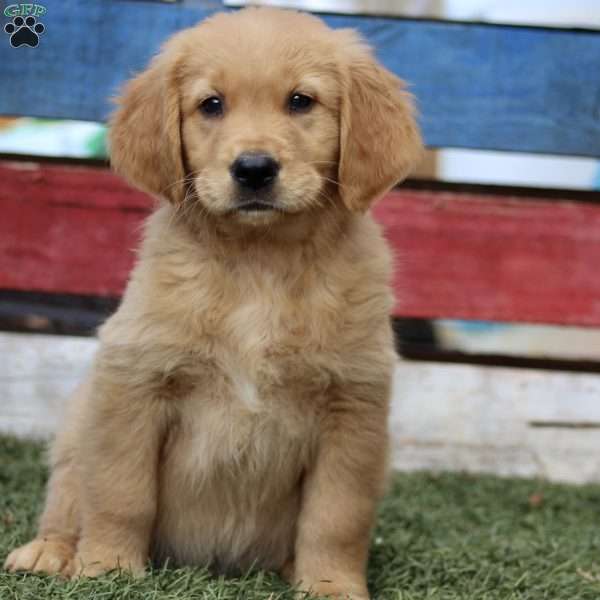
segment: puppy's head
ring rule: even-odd
[[[177,204],[191,203],[215,217],[242,224],[264,224],[337,203],[352,211],[365,211],[371,202],[408,174],[420,154],[421,143],[409,94],[403,91],[403,83],[377,63],[359,36],[350,30],[332,31],[314,16],[271,9],[247,9],[236,13],[220,14],[171,38],[146,71],[127,84],[111,122],[111,159],[116,170],[144,190]]]

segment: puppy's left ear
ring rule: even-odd
[[[423,149],[419,130],[415,120],[412,96],[404,90],[403,82],[376,62],[367,46],[352,31],[340,31],[339,34],[345,36],[347,45],[347,54],[340,114],[340,155],[338,171],[339,193],[346,206],[352,211],[365,212],[371,203],[408,175],[420,159]]]
[[[116,172],[141,189],[151,194],[168,200],[176,204],[182,201],[185,194],[180,115],[180,101],[177,77],[177,39],[173,38],[153,60],[146,70],[126,84],[118,102],[118,108],[111,117],[109,139],[111,163]]]

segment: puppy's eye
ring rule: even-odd
[[[202,113],[203,114],[208,117],[217,117],[222,116],[224,111],[224,107],[222,99],[217,96],[211,96],[202,101],[199,108]]]
[[[299,113],[307,112],[311,109],[314,104],[314,99],[306,94],[297,93],[293,93],[289,98],[288,105],[290,112]]]

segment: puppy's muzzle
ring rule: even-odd
[[[275,208],[273,196],[270,192],[278,176],[280,168],[279,164],[273,157],[266,153],[256,152],[240,154],[230,167],[230,173],[237,185],[240,192],[237,202],[236,210],[248,212],[253,211],[267,211]]]

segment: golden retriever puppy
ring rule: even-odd
[[[316,17],[292,12],[257,8],[215,16],[174,36],[144,72],[126,85],[111,124],[111,155],[115,170],[161,201],[148,221],[138,259],[118,311],[100,328],[100,349],[89,377],[73,396],[63,428],[54,443],[47,500],[36,539],[11,553],[6,562],[7,569],[93,576],[118,568],[141,574],[149,560],[211,566],[232,573],[253,566],[281,571],[292,583],[315,594],[364,600],[368,598],[365,574],[370,533],[386,477],[388,402],[395,357],[389,319],[393,301],[390,287],[391,261],[383,237],[368,212],[370,204],[410,171],[422,148],[410,99],[399,80],[375,61],[369,49],[353,30],[332,31]]]

